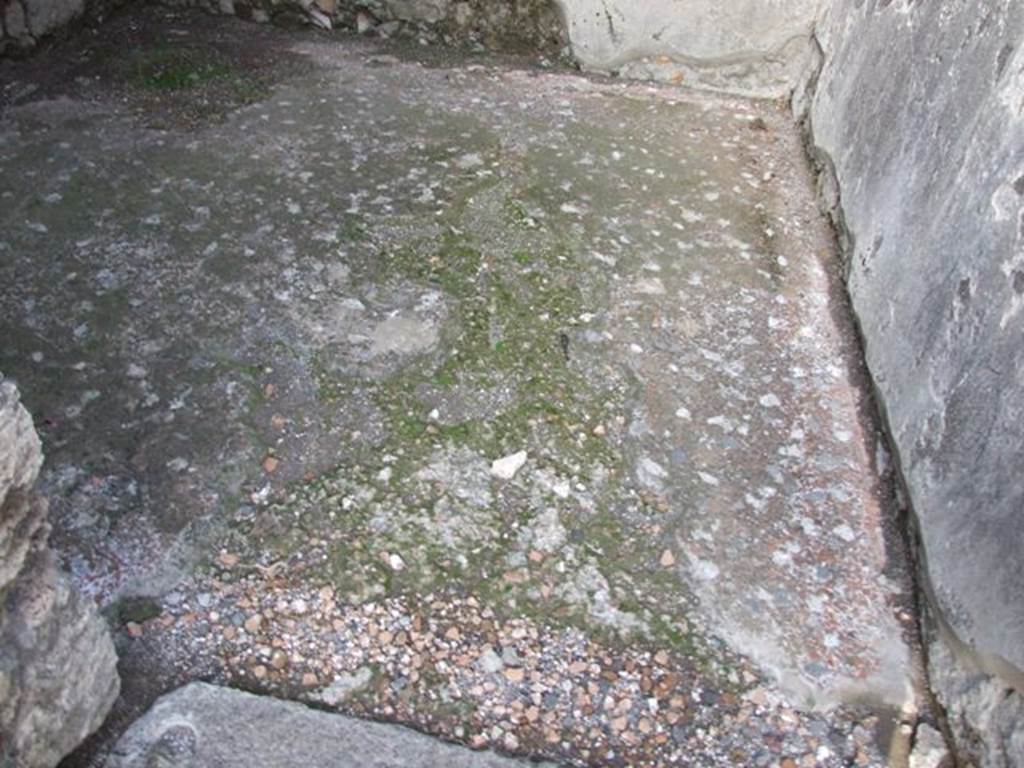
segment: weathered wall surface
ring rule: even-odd
[[[767,96],[787,96],[797,78],[807,54],[820,0],[645,0],[557,0],[564,14],[574,56],[588,69],[619,72],[627,76],[671,81]]]
[[[106,627],[93,606],[74,591],[57,566],[56,557],[46,544],[49,528],[46,502],[32,491],[42,462],[39,439],[13,385],[0,377],[0,765],[22,768],[52,767],[102,723],[119,690],[114,647]]]
[[[1017,0],[922,2],[915,0],[835,0],[818,29],[824,64],[811,97],[796,103],[806,113],[813,149],[823,167],[823,189],[848,243],[849,290],[864,336],[867,357],[898,452],[911,503],[919,522],[927,587],[948,642],[932,651],[932,678],[962,741],[984,765],[1024,764],[1024,719],[1020,719],[1024,662],[1024,368],[1024,5]]]

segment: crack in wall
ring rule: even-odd
[[[613,42],[619,43],[619,36],[616,30],[613,17],[607,4],[606,0],[602,0],[602,4],[608,28],[609,35]]]

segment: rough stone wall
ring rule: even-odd
[[[85,12],[85,0],[0,0],[0,55],[24,51],[33,47],[40,39],[66,26]]]
[[[17,389],[0,377],[0,765],[30,768],[53,766],[102,723],[119,691],[115,651],[106,627],[93,606],[75,592],[58,568],[55,555],[45,543],[49,533],[46,502],[32,491],[42,462],[40,444],[28,413],[20,404]]]
[[[218,13],[226,13],[263,23],[284,16],[301,17],[324,29],[341,28],[381,37],[410,37],[426,43],[464,44],[468,43],[492,49],[523,49],[538,50],[554,55],[568,55],[560,12],[551,0],[406,0],[167,0],[172,4],[196,6]]]
[[[863,333],[867,359],[896,446],[911,505],[919,525],[923,579],[934,617],[930,663],[933,685],[962,747],[982,766],[1024,765],[1024,566],[1024,272],[1024,5],[1017,0],[922,2],[918,0],[835,0],[818,27],[822,67],[815,83],[796,98],[796,110],[806,118],[813,151],[822,169],[822,192],[845,241],[850,295]]]
[[[257,22],[268,22],[277,17],[293,17],[324,28],[345,28],[383,37],[405,36],[431,43],[470,43],[494,49],[532,49],[555,55],[568,55],[561,12],[552,0],[341,0],[167,0],[168,4],[200,7],[215,13],[231,14]],[[0,56],[26,52],[46,36],[59,31],[84,16],[97,16],[121,0],[0,0]]]
[[[559,11],[551,0],[507,0],[501,3],[489,0],[373,0],[362,4],[380,20],[394,20],[421,25],[429,25],[449,42],[460,39],[468,39],[490,47],[525,47],[556,53],[562,53],[565,43],[562,21]],[[358,29],[358,19],[354,23]]]
[[[618,72],[626,77],[649,78],[762,96],[788,96],[809,54],[811,37],[820,0],[643,0],[557,0],[564,13],[574,57],[587,69]]]

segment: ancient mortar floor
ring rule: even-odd
[[[817,211],[797,131],[782,105],[592,78],[527,59],[466,56],[149,10],[111,21],[106,44],[86,34],[0,72],[0,370],[17,381],[44,437],[56,544],[77,584],[107,610],[122,652],[125,696],[110,724],[71,764],[97,764],[105,744],[162,691],[197,677],[403,724],[459,742],[576,765],[797,766],[885,765],[899,708],[913,700],[907,602],[898,546],[886,536],[890,493],[831,238]]]

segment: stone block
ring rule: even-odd
[[[448,768],[515,768],[527,765],[543,768],[542,764],[525,763],[488,752],[478,752],[444,742],[396,725],[370,722],[319,711],[294,703],[200,683],[192,683],[159,699],[149,712],[133,724],[118,742],[105,768],[148,768],[155,765],[217,766],[221,768],[277,768],[281,766],[332,766],[339,768],[386,765],[390,768],[413,768],[444,765]]]
[[[118,694],[117,658],[107,628],[93,605],[76,593],[59,569],[55,555],[47,545],[47,504],[33,490],[43,458],[39,438],[13,384],[0,379],[0,742],[4,757],[20,768],[52,768],[102,722]]]

